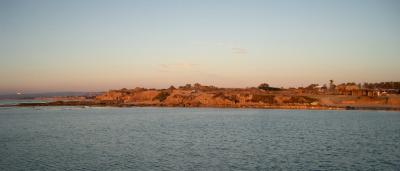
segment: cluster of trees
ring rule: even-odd
[[[395,89],[400,90],[400,82],[387,82],[373,83],[369,83],[357,84],[353,82],[347,82],[349,83],[344,83],[340,85],[352,86],[350,85],[355,85],[359,87],[359,88],[370,89]]]
[[[389,82],[371,83],[367,83],[361,84],[359,83],[350,82],[346,83],[343,83],[339,85],[352,86],[354,85],[360,87],[358,88],[374,89],[376,88],[381,89],[391,89],[400,90],[400,82]],[[216,87],[212,86],[203,86],[197,83],[193,86],[190,84],[186,84],[185,86],[181,86],[178,88],[183,89],[217,89]],[[267,83],[261,83],[257,88],[262,90],[269,91],[279,91],[283,89],[283,88],[272,87]],[[330,80],[329,86],[325,84],[321,87],[320,88],[324,90],[334,90],[336,86],[333,80]],[[317,84],[310,84],[310,85],[304,88],[303,87],[299,87],[299,89],[313,90],[317,89],[319,85]],[[172,88],[175,89],[175,87]]]
[[[258,88],[259,89],[265,90],[268,91],[277,91],[281,90],[281,88],[271,87],[270,88],[269,84],[265,83],[263,83],[259,85]]]
[[[343,83],[339,85],[352,86],[358,86],[359,88],[372,89],[387,89],[400,90],[400,82],[390,82],[370,83],[365,83],[363,84],[359,83],[350,82],[346,83]],[[268,91],[274,91],[283,90],[280,88],[270,87],[269,84],[265,83],[262,83],[256,88]],[[329,89],[333,90],[336,86],[333,82],[333,80],[330,80],[329,88],[325,83],[321,88],[322,89]],[[311,90],[315,89],[320,85],[316,84],[310,84],[310,85],[304,88],[303,87],[299,87],[300,89],[304,89]]]
[[[376,88],[381,89],[400,89],[400,82],[382,82],[378,83],[365,83],[363,84],[363,88],[367,88],[372,89]]]

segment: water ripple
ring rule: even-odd
[[[0,170],[400,170],[400,112],[352,111],[323,111],[267,110],[201,109],[173,108],[87,108],[83,109],[67,108],[41,108],[37,110],[30,108],[9,108],[0,111]]]

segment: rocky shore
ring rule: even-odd
[[[343,110],[350,109],[352,108],[340,107],[331,106],[311,105],[237,105],[233,106],[225,105],[212,105],[214,106],[208,105],[186,106],[182,105],[160,104],[147,104],[145,103],[127,104],[107,103],[95,101],[54,101],[56,102],[40,103],[23,103],[15,105],[8,105],[8,107],[15,106],[20,107],[24,107],[47,106],[77,106],[100,107],[194,107],[217,108],[250,108],[273,109],[296,109],[319,110]],[[5,107],[7,106],[2,106]]]
[[[400,96],[373,97],[353,96],[330,95],[306,93],[290,90],[277,89],[265,90],[257,88],[219,88],[212,86],[204,86],[199,84],[191,85],[189,84],[178,88],[172,86],[167,89],[148,89],[142,88],[128,89],[112,90],[90,98],[85,99],[62,101],[56,101],[45,103],[24,103],[13,106],[25,107],[36,106],[105,106],[122,107],[145,106],[172,107],[207,107],[230,108],[252,108],[275,109],[294,109],[327,110],[400,110]]]

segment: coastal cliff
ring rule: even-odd
[[[389,95],[372,97],[366,96],[332,95],[324,93],[307,92],[290,89],[268,88],[220,88],[213,86],[205,86],[197,83],[192,86],[189,84],[176,88],[172,86],[167,89],[149,89],[143,88],[112,90],[87,99],[56,101],[46,103],[34,104],[36,103],[21,104],[18,106],[117,106],[121,107],[138,106],[158,106],[181,107],[218,107],[241,108],[267,108],[290,109],[373,109],[396,110],[400,109],[400,95]]]
[[[159,90],[138,88],[134,89],[111,90],[101,95],[95,97],[95,101],[110,104],[115,104],[136,105],[143,106],[147,105],[164,106],[198,107],[254,107],[273,106],[290,105],[295,106],[306,105],[310,105],[318,106],[318,99],[300,95],[286,95],[281,92],[280,93],[262,90],[255,88],[240,89],[228,88],[219,88],[211,86],[204,86],[197,84],[194,86],[185,85],[185,87],[164,89]]]

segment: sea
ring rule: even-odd
[[[0,170],[8,171],[19,170],[94,170],[215,170],[400,170],[400,113],[391,111],[372,111],[288,110],[252,109],[141,107],[124,108],[109,107],[0,107]]]

